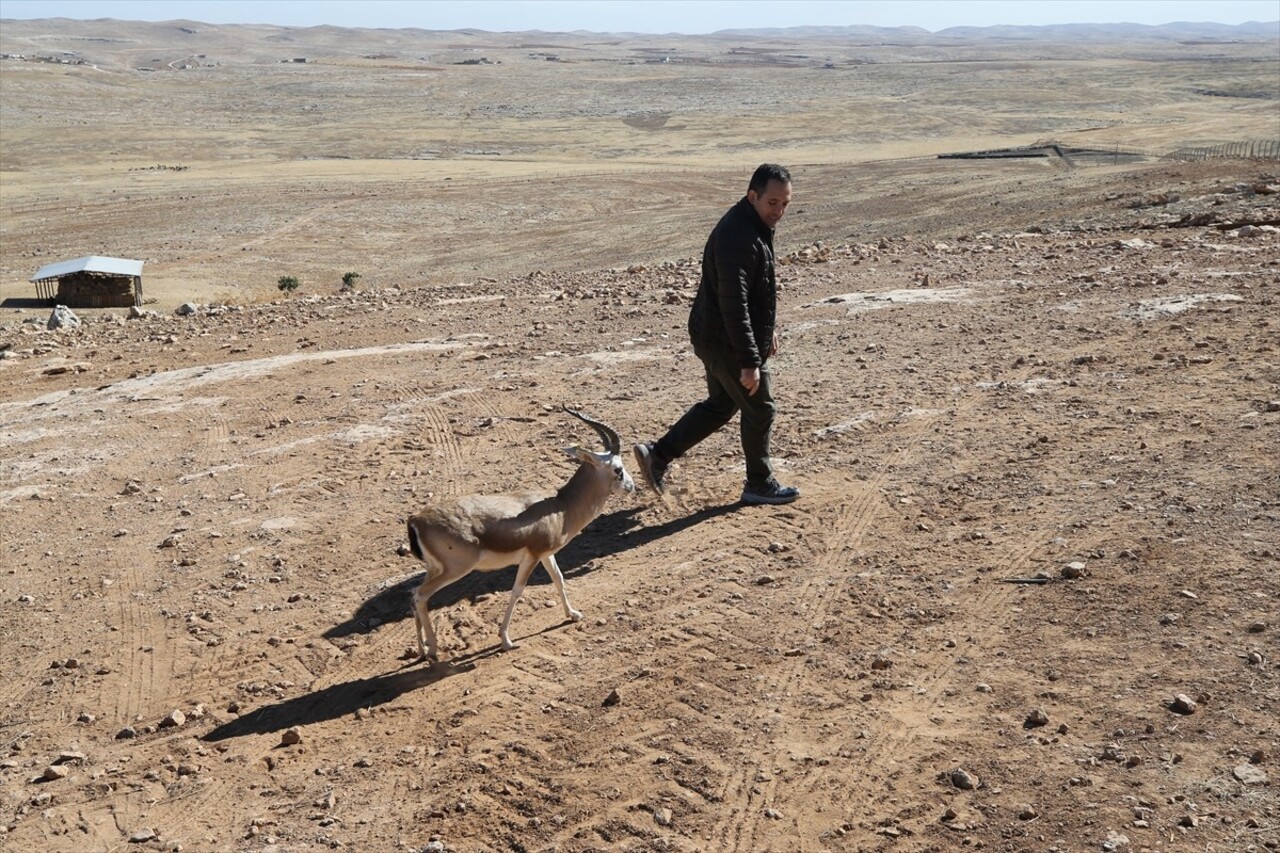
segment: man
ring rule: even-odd
[[[728,210],[713,229],[704,249],[701,282],[690,313],[688,327],[693,349],[705,368],[708,398],[694,405],[659,440],[635,445],[634,452],[645,480],[661,494],[668,465],[727,423],[740,410],[741,439],[746,463],[746,482],[740,500],[746,504],[787,504],[799,498],[798,489],[778,484],[770,460],[771,433],[776,409],[767,361],[778,349],[773,233],[793,197],[789,170],[777,164],[762,164],[753,174],[745,197]]]

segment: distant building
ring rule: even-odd
[[[75,308],[125,307],[142,305],[142,274],[143,261],[111,257],[88,256],[43,266],[30,280],[35,283],[38,298]]]

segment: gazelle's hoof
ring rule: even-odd
[[[569,618],[574,622],[578,622],[582,621],[584,617],[581,612],[571,608],[568,613]]]

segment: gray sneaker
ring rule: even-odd
[[[741,503],[748,505],[775,505],[792,503],[799,498],[799,490],[794,487],[781,486],[776,480],[771,479],[762,486],[745,485],[741,498]]]
[[[664,492],[663,479],[667,469],[667,464],[660,462],[654,454],[654,442],[634,444],[633,451],[641,473],[650,487],[660,494]]]

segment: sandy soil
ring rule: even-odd
[[[424,505],[469,493],[557,487],[574,469],[559,448],[597,438],[558,407],[574,405],[617,427],[625,444],[654,437],[699,396],[701,381],[683,332],[703,237],[746,176],[715,169],[581,176],[538,229],[497,228],[531,184],[490,178],[470,209],[459,186],[441,252],[473,273],[427,272],[424,252],[395,250],[419,225],[406,214],[432,194],[391,195],[384,177],[297,179],[316,204],[263,191],[257,208],[235,190],[205,206],[185,264],[212,279],[273,268],[211,238],[254,220],[263,246],[365,273],[354,294],[313,283],[289,299],[264,288],[242,300],[176,288],[134,320],[121,309],[82,312],[79,328],[47,331],[48,309],[8,305],[0,317],[0,848],[17,851],[787,851],[1262,851],[1280,846],[1280,462],[1280,175],[1274,162],[998,163],[931,160],[800,165],[794,209],[780,227],[783,347],[774,367],[781,411],[774,444],[781,476],[804,494],[787,508],[739,506],[743,465],[732,426],[675,465],[667,494],[619,498],[559,556],[582,622],[567,622],[541,569],[515,611],[512,652],[496,645],[513,570],[469,576],[432,600],[443,661],[418,662],[408,595],[423,573],[405,549],[404,518]],[[51,250],[48,235],[71,233],[77,214],[7,196],[5,263],[14,271]],[[161,193],[103,225],[105,235],[171,224],[176,195]]]

